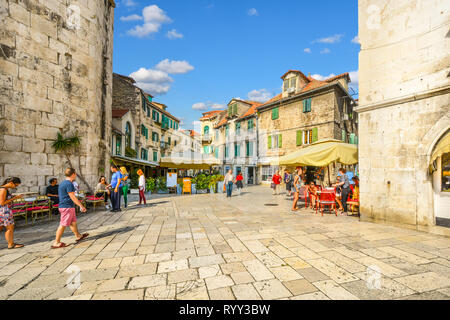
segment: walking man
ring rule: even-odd
[[[88,236],[88,233],[80,234],[77,228],[75,205],[80,207],[81,212],[86,212],[86,208],[82,204],[75,195],[75,189],[73,182],[76,178],[76,173],[74,168],[66,168],[65,173],[66,178],[59,186],[58,191],[59,199],[60,225],[57,230],[55,241],[51,247],[52,249],[63,248],[67,246],[66,244],[61,242],[61,238],[64,232],[66,227],[69,227],[76,237],[76,241],[77,243],[84,239]]]
[[[232,193],[234,180],[231,168],[227,173],[224,179],[224,183],[226,187],[227,197],[232,197]]]
[[[111,172],[113,173],[110,186],[112,187],[111,196],[111,202],[112,208],[111,212],[117,212],[121,211],[120,207],[120,203],[123,184],[122,181],[122,174],[118,170],[117,166],[113,165],[111,165]]]

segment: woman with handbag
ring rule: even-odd
[[[274,175],[273,174],[272,181],[273,195],[277,195],[277,188],[279,184],[280,186],[281,180],[281,175],[280,177],[279,172],[278,169]]]

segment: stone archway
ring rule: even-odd
[[[420,192],[417,192],[417,210],[416,223],[420,225],[435,225],[435,194],[433,187],[432,175],[429,175],[428,168],[432,152],[440,139],[450,128],[450,114],[446,114],[425,134],[417,148],[415,161],[416,179],[416,185],[421,187]]]

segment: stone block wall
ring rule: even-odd
[[[361,184],[360,195],[362,219],[390,222],[414,226],[434,226],[433,199],[431,176],[427,173],[429,156],[437,139],[450,127],[450,80],[449,31],[450,12],[447,1],[433,0],[428,1],[410,0],[406,1],[388,0],[359,0],[359,39],[361,44],[359,78],[359,89],[360,105],[357,111],[359,115],[359,164]]]
[[[90,186],[95,186],[99,175],[104,173],[109,163],[112,91],[112,65],[114,1],[110,0],[93,1],[83,0],[0,0],[0,94],[0,180],[10,176],[19,176],[23,181],[18,191],[42,191],[52,176],[63,180],[63,173],[68,164],[64,155],[55,153],[51,145],[58,132],[62,132],[64,136],[70,136],[77,131],[81,139],[81,146],[70,158],[77,171],[81,171]]]

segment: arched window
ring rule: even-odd
[[[131,140],[132,138],[131,125],[128,121],[126,124],[125,135],[125,145],[126,147],[131,148]]]
[[[209,134],[209,126],[205,126],[204,129],[204,134],[207,135]]]

